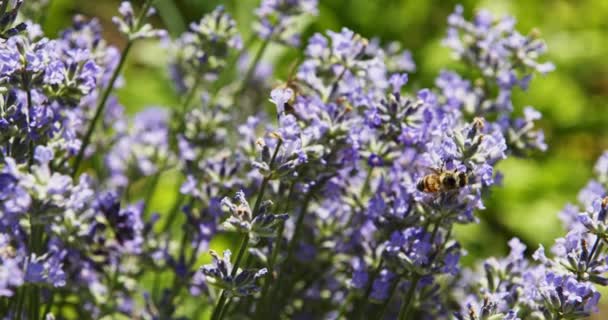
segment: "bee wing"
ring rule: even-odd
[[[443,170],[439,168],[427,166],[423,166],[424,169],[428,171],[433,173],[439,175],[443,172]]]

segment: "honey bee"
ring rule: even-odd
[[[464,172],[456,170],[447,170],[443,169],[431,169],[433,172],[419,179],[416,186],[419,191],[429,193],[445,192],[465,187],[469,182],[468,174]]]
[[[296,98],[300,93],[301,89],[297,79],[295,77],[297,69],[299,63],[297,60],[292,66],[286,82],[277,86],[272,89],[278,88],[291,89],[293,93],[292,97],[286,102],[284,106],[286,114],[293,114],[295,111],[294,106]]]
[[[251,210],[249,206],[245,204],[241,204],[237,206],[235,210],[235,214],[236,216],[247,220],[247,221],[251,221],[252,219],[252,214]]]

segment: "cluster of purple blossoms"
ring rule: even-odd
[[[318,15],[317,0],[262,0],[260,6],[256,9],[255,13],[258,18],[254,28],[259,37],[268,41],[273,41],[296,47],[300,45],[300,36],[297,29],[297,20],[302,18],[305,14]]]
[[[241,49],[243,45],[237,29],[236,23],[223,7],[218,7],[213,12],[206,15],[197,23],[191,23],[189,31],[185,32],[170,46],[172,61],[170,67],[171,76],[175,83],[178,91],[185,92],[199,86],[201,82],[213,82],[227,65],[232,51]]]
[[[605,152],[598,161],[595,168],[596,179],[592,180],[579,195],[580,205],[568,204],[560,215],[568,232],[565,237],[556,239],[548,258],[542,245],[532,255],[532,261],[528,261],[524,256],[526,248],[518,239],[512,239],[509,243],[511,251],[508,257],[499,260],[494,258],[486,260],[477,272],[466,270],[456,286],[459,289],[454,291],[454,299],[461,302],[462,309],[456,316],[460,319],[481,319],[493,316],[500,316],[510,319],[570,319],[587,317],[598,310],[600,295],[594,285],[607,286],[608,282],[606,275],[608,267],[605,239],[607,230],[605,219],[608,212],[608,197],[606,180],[608,152]]]
[[[314,34],[303,49],[303,59],[294,64],[287,81],[272,88],[264,81],[252,83],[254,76],[264,75],[261,59],[269,42],[299,47],[298,20],[318,12],[316,0],[263,0],[256,12],[255,31],[261,42],[243,77],[230,78],[234,67],[248,57],[235,22],[223,7],[216,8],[174,41],[146,21],[155,11],[150,0],[137,10],[127,1],[121,4],[115,23],[128,42],[122,51],[104,42],[99,21],[76,16],[72,26],[53,39],[47,38],[36,23],[18,23],[17,13],[24,1],[0,1],[0,245],[0,315],[4,318],[50,319],[122,317],[148,319],[333,319],[564,319],[584,318],[597,309],[599,294],[594,285],[608,285],[606,252],[608,235],[608,152],[602,156],[595,167],[596,176],[579,195],[580,206],[568,205],[560,215],[568,228],[566,237],[558,239],[548,256],[541,246],[529,261],[524,255],[525,247],[514,238],[508,258],[486,260],[476,269],[461,269],[460,258],[466,253],[452,233],[453,225],[477,222],[475,211],[484,209],[483,196],[502,180],[495,167],[504,158],[546,149],[543,133],[534,126],[541,115],[531,107],[513,106],[512,91],[525,90],[535,73],[547,73],[554,67],[541,59],[546,47],[536,32],[523,37],[510,17],[498,19],[481,10],[468,22],[460,6],[448,19],[447,46],[480,77],[472,78],[444,69],[431,87],[408,91],[409,74],[417,70],[409,52],[396,43],[368,40],[349,29]],[[185,97],[173,111],[151,106],[128,119],[113,90],[122,84],[121,71],[132,47],[142,38],[161,38],[170,55],[169,72],[177,92]],[[175,190],[162,190],[162,198],[175,198],[170,209],[155,208],[162,180],[171,174],[175,181]],[[213,251],[215,239],[226,239],[222,257]],[[26,7],[35,20],[45,3]],[[276,107],[270,112],[263,111],[268,103]]]

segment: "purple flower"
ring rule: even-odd
[[[206,276],[208,285],[217,286],[224,289],[229,296],[246,296],[251,295],[260,290],[255,281],[266,274],[267,270],[264,268],[256,271],[254,270],[242,270],[233,272],[230,260],[231,254],[230,250],[226,250],[222,259],[214,251],[210,251],[214,262],[212,264],[201,267],[202,273]]]
[[[290,88],[278,88],[271,91],[271,97],[270,101],[276,105],[278,114],[280,115],[284,113],[285,111],[285,104],[290,101],[293,97],[294,93],[292,89]]]
[[[374,279],[372,286],[372,290],[370,296],[371,299],[377,301],[383,301],[389,298],[391,289],[393,285],[395,275],[389,271],[384,268],[380,273],[378,277]]]
[[[287,44],[293,46],[299,46],[299,35],[296,29],[297,21],[301,16],[308,15],[318,15],[317,4],[317,0],[291,0],[287,1],[281,0],[263,0],[255,12],[258,19],[254,25],[254,29],[261,38]]]
[[[389,81],[395,93],[400,92],[402,87],[408,82],[408,75],[405,73],[401,74],[394,74],[390,77]]]
[[[120,32],[127,36],[131,41],[133,40],[145,38],[156,38],[154,37],[162,38],[167,36],[167,32],[164,30],[159,30],[153,29],[151,25],[142,20],[147,18],[154,14],[154,9],[150,8],[147,12],[141,15],[136,15],[130,1],[122,1],[118,10],[121,16],[117,17],[113,17],[112,20],[117,26]]]
[[[225,10],[223,6],[218,6],[215,10],[205,16],[197,23],[191,23],[189,30],[183,34],[169,46],[171,56],[169,70],[173,81],[180,92],[186,92],[193,89],[194,84],[200,81],[213,81],[227,65],[230,54],[242,48],[242,41],[237,29],[235,20]]]
[[[105,161],[111,174],[110,182],[112,187],[125,187],[129,182],[142,176],[150,176],[164,169],[162,165],[167,166],[172,155],[169,154],[168,119],[168,110],[161,108],[153,107],[145,110],[134,116],[132,127],[128,132],[119,133],[112,148],[105,157]]]

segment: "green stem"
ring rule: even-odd
[[[165,156],[165,157],[161,165],[158,169],[156,173],[152,177],[152,181],[151,179],[150,184],[146,190],[146,194],[145,195],[143,204],[144,208],[143,207],[143,212],[145,215],[148,211],[150,202],[158,186],[160,179],[160,177],[168,160],[168,156]]]
[[[181,132],[184,128],[185,116],[194,97],[198,89],[202,82],[202,76],[196,77],[196,79],[187,96],[183,101],[181,105],[181,111],[178,113],[173,113],[173,115],[178,117],[179,126],[178,127]],[[148,205],[158,186],[159,180],[160,182],[160,177],[164,170],[164,168],[167,164],[168,158],[166,155],[163,162],[159,169],[152,178],[151,184],[147,191],[146,196],[144,202],[144,213],[147,212]],[[173,136],[174,132],[170,132],[170,136]],[[180,185],[178,183],[178,195]]]
[[[388,297],[383,303],[380,309],[378,317],[375,318],[377,319],[384,319],[387,309],[388,311],[388,306],[390,303],[398,286],[399,280],[400,279],[396,279],[389,289],[389,293]]]
[[[227,300],[225,305],[220,312],[219,319],[222,319],[230,306],[233,300]]]
[[[181,116],[183,117],[187,111],[195,96],[199,86],[201,85],[203,76],[201,75],[197,77],[187,96],[183,102],[182,101],[181,110]]]
[[[38,22],[40,26],[45,27],[45,24],[47,20],[48,15],[52,6],[52,4],[53,0],[49,0],[46,5],[45,5],[41,11],[40,15],[38,18]]]
[[[292,258],[294,253],[295,246],[297,242],[297,239],[302,231],[305,214],[312,199],[314,192],[315,188],[312,188],[307,194],[302,207],[300,211],[296,222],[293,236],[291,240],[288,245],[286,258],[285,263],[289,262]]]
[[[258,215],[262,200],[267,186],[269,182],[272,177],[272,169],[280,148],[283,140],[279,139],[276,146],[269,164],[269,166],[271,173],[263,178],[261,185],[254,207],[252,217],[254,218]],[[249,235],[247,232],[243,237],[237,256],[232,268],[231,275],[233,277],[235,277],[242,259],[247,249],[249,242]],[[223,314],[222,309],[224,308],[224,304],[227,298],[225,289],[223,290],[220,296],[218,303],[215,308],[211,320],[222,319]]]
[[[28,134],[30,129],[32,108],[32,100],[31,91],[29,87],[28,81],[26,77],[26,73],[24,71],[22,78],[23,84],[23,89],[26,93],[27,99],[27,115]],[[34,162],[34,143],[30,135],[29,148],[29,154],[28,167],[30,169]],[[26,61],[26,66],[23,67],[25,68],[28,66]]]
[[[266,304],[270,301],[266,301],[271,282],[274,276],[274,266],[276,262],[281,245],[281,241],[284,230],[284,222],[282,222],[277,230],[277,234],[275,244],[272,249],[271,258],[268,263],[267,267],[269,271],[268,273],[269,275],[265,280],[261,295],[259,299],[260,303],[256,309],[256,319],[264,315],[263,313],[266,308]],[[293,195],[295,187],[295,183],[292,183],[289,190],[285,206],[283,212],[289,212],[290,201]]]
[[[277,284],[274,289],[271,296],[270,301],[274,301],[282,287],[283,282],[286,275],[285,267],[288,266],[292,259],[294,253],[294,249],[297,242],[299,236],[302,231],[304,218],[306,212],[316,190],[323,183],[319,183],[308,191],[299,212],[295,226],[294,233],[288,245],[286,258],[284,262],[284,266],[279,272],[278,278],[276,282]],[[276,317],[278,317],[279,313],[276,313]]]
[[[587,261],[586,266],[588,266],[591,261],[593,260],[599,244],[601,239],[600,236],[596,236],[596,239],[593,246],[592,245],[592,249],[589,254],[588,257]],[[588,267],[586,267],[587,270]]]
[[[409,314],[411,309],[412,301],[415,291],[415,290],[420,279],[419,275],[415,275],[411,282],[410,286],[402,304],[398,317],[399,320],[403,320],[408,319]]]
[[[178,197],[175,202],[173,206],[169,212],[167,219],[166,218],[165,223],[161,229],[163,233],[168,231],[172,226],[174,221],[178,214],[182,203],[185,198],[185,196],[179,192],[180,187],[178,183],[178,188],[177,194],[178,192]]]
[[[52,311],[52,307],[54,303],[55,295],[54,291],[51,291],[49,300],[46,305],[44,311],[42,315],[44,317]]]
[[[118,66],[114,71],[108,85],[104,90],[101,99],[98,104],[93,118],[87,130],[76,158],[73,166],[73,170],[71,176],[74,178],[78,171],[84,156],[85,151],[89,144],[97,123],[102,115],[106,105],[106,103],[114,87],[114,85],[119,76],[124,65],[127,57],[134,44],[135,40],[129,38],[126,46],[121,55]],[[148,10],[151,7],[153,0],[147,0],[137,18],[137,21],[135,26],[135,30],[139,30],[143,23]]]
[[[14,315],[16,319],[21,320],[23,317],[23,308],[25,297],[26,292],[26,288],[24,285],[19,291],[17,298],[16,309],[16,311]]]
[[[412,301],[415,294],[416,288],[419,281],[421,277],[419,274],[415,274],[412,279],[408,291],[405,296],[399,312],[398,319],[403,320],[408,319],[413,301]],[[430,240],[430,243],[433,244],[436,236],[438,232],[441,219],[439,219],[434,225]],[[432,256],[429,262],[430,265],[435,256]],[[446,244],[449,239],[446,239]]]
[[[173,281],[169,293],[169,298],[166,300],[171,302],[171,303],[161,306],[161,319],[170,318],[175,310],[171,307],[179,304],[179,302],[174,302],[175,299],[179,300],[180,292],[182,288],[187,282],[176,273],[174,273]],[[186,262],[188,237],[189,233],[183,231],[179,249],[180,260]],[[155,277],[154,290],[158,291],[158,282],[157,282],[159,274],[157,272],[157,279]],[[190,270],[191,266],[188,262],[187,270]],[[193,256],[195,253],[193,251]]]
[[[97,123],[103,113],[107,101],[114,87],[114,85],[119,76],[134,42],[133,40],[128,40],[127,44],[121,55],[119,63],[117,67],[114,71],[110,80],[102,95],[102,97],[98,104],[93,118],[89,125],[74,163],[73,166],[72,177],[75,177],[78,171],[84,156],[85,151],[89,144]]]
[[[42,253],[43,249],[42,247],[43,243],[44,227],[40,225],[36,222],[32,212],[29,213],[30,230],[29,249],[33,253],[39,258]],[[26,285],[24,295],[29,292],[29,296],[27,308],[28,319],[40,319],[40,307],[39,290],[38,285],[34,284],[29,285],[31,286],[27,286]]]
[[[345,302],[343,303],[342,304],[339,310],[338,316],[336,318],[337,320],[341,319],[345,319],[344,317],[348,308],[355,296],[351,291],[348,295]]]
[[[346,70],[347,72],[347,67],[343,65],[343,69],[336,79],[334,81],[331,86],[331,87],[330,91],[328,95],[324,100],[325,103],[329,102],[334,94],[338,87],[339,83],[345,74]]]
[[[212,320],[216,320],[219,319],[220,315],[222,315],[222,310],[226,301],[227,297],[226,292],[227,291],[223,290],[220,295],[220,297],[213,311],[212,315],[210,319]]]
[[[247,249],[249,241],[249,235],[247,234],[246,233],[242,239],[233,267],[231,271],[231,275],[233,278],[236,274],[238,270],[238,268],[245,253]]]
[[[382,256],[378,264],[378,265],[373,272],[366,286],[363,298],[360,304],[357,304],[353,309],[352,318],[356,317],[359,313],[362,317],[365,310],[366,306],[373,287],[373,282],[377,276],[378,276],[384,265],[384,260]],[[363,312],[359,312],[362,310]]]
[[[29,302],[30,300],[29,311],[28,309],[29,313],[28,319],[40,319],[40,295],[39,290],[40,290],[37,285],[33,285],[30,289],[30,297]]]
[[[259,49],[256,54],[246,73],[240,88],[237,92],[236,97],[243,93],[247,86],[262,57],[270,42],[270,39],[272,35],[271,33],[264,41]]]

